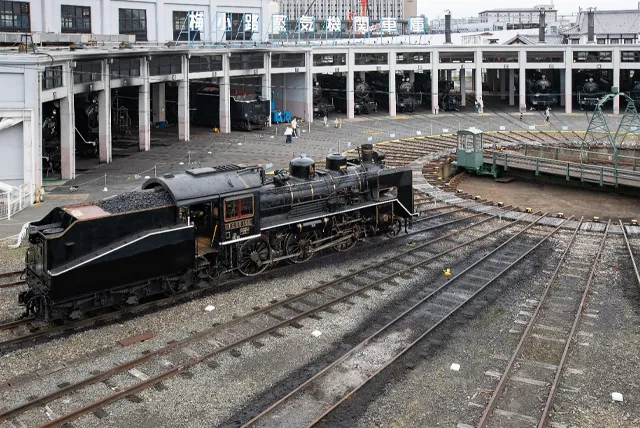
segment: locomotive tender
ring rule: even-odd
[[[32,316],[41,321],[75,319],[92,310],[108,307],[134,305],[151,296],[181,293],[193,287],[202,280],[211,282],[223,275],[238,273],[245,276],[252,276],[281,261],[300,263],[329,248],[339,251],[348,250],[364,237],[381,233],[396,236],[413,212],[412,172],[409,167],[389,168],[384,165],[384,154],[369,144],[363,144],[358,158],[348,159],[342,154],[330,154],[326,160],[326,170],[316,170],[314,161],[304,156],[291,160],[288,174],[281,169],[269,180],[261,167],[228,166],[200,168],[147,180],[141,190],[95,202],[55,208],[40,221],[32,222],[28,229],[29,246],[26,257],[27,291],[19,294],[19,303],[25,307],[25,316]]]

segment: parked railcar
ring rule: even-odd
[[[234,274],[253,276],[280,262],[301,263],[327,248],[342,251],[352,248],[363,237],[383,233],[396,236],[413,212],[412,172],[409,167],[389,168],[384,165],[384,154],[365,143],[357,158],[349,159],[340,154],[328,155],[325,170],[316,170],[314,161],[304,156],[291,160],[288,172],[279,171],[269,180],[261,168],[230,166],[200,168],[147,180],[142,190],[94,202],[55,208],[40,221],[32,222],[28,229],[29,246],[26,257],[26,281],[28,290],[19,294],[19,302],[25,306],[25,315],[44,321],[80,318],[89,311],[105,307],[133,305],[158,295],[181,293],[193,287],[199,279],[214,282],[219,276]]]
[[[313,112],[315,117],[329,117],[331,112],[335,110],[334,106],[324,95],[323,89],[317,80],[314,85],[313,92]]]
[[[552,83],[545,75],[539,74],[535,74],[533,79],[528,80],[528,101],[530,106],[535,109],[541,108],[552,107],[557,103],[557,96],[551,92],[553,92]]]
[[[454,82],[449,80],[440,80],[438,83],[438,87],[440,108],[445,111],[459,111],[460,106],[461,104],[460,99],[460,95],[456,91]]]

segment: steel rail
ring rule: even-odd
[[[584,291],[570,332],[565,344],[564,350],[560,362],[557,367],[555,376],[541,416],[538,424],[538,428],[544,428],[548,419],[557,390],[561,375],[568,356],[572,341],[581,318],[582,312],[592,284],[595,274],[598,260],[602,254],[610,226],[612,220],[609,220],[607,225],[591,271]]]
[[[23,270],[19,271],[16,271],[0,273],[0,278],[2,278],[12,276],[22,275],[25,271]]]
[[[19,280],[21,281],[17,281],[9,283],[0,284],[0,288],[9,288],[20,285],[24,284],[27,282],[24,280]]]
[[[468,267],[453,278],[429,294],[399,316],[380,329],[337,360],[316,374],[301,385],[263,411],[248,422],[242,426],[247,427],[260,420],[266,415],[329,371],[343,362],[352,355],[359,351],[367,345],[375,341],[376,337],[402,319],[453,283],[479,264],[487,260],[505,246],[528,230],[545,217],[546,213],[529,224],[517,233],[485,256]],[[332,405],[319,416],[314,419],[308,426],[315,425],[367,383],[415,345],[467,303],[472,300],[482,291],[529,254],[536,249],[558,230],[570,219],[566,219],[552,231],[544,236],[542,240],[489,280],[479,289],[466,300],[457,306],[397,354],[390,360]]]
[[[499,397],[501,396],[505,388],[511,372],[515,364],[521,353],[523,347],[530,334],[533,330],[534,325],[550,291],[552,286],[556,279],[567,255],[583,222],[584,217],[581,217],[580,221],[575,229],[567,246],[565,249],[551,278],[547,283],[538,304],[517,345],[509,360],[505,369],[489,401],[476,428],[485,428],[487,425],[491,416],[497,405]]]
[[[633,252],[629,242],[625,227],[621,220],[620,221],[620,225],[622,229],[624,240],[629,253],[630,257],[635,273],[636,277],[638,281],[638,285],[640,285],[640,274],[636,263],[635,260]]]
[[[131,387],[124,389],[96,402],[84,406],[76,411],[60,417],[42,426],[51,427],[73,420],[86,413],[140,391],[177,374],[222,352],[236,348],[289,325],[294,322],[300,320],[359,294],[384,282],[394,278],[456,250],[509,227],[513,227],[514,222],[494,229],[485,234],[455,246],[418,263],[401,269],[376,280],[367,285],[346,293],[330,301],[293,316],[270,327],[226,345],[183,363],[164,373],[157,375]],[[0,422],[16,416],[33,407],[44,404],[58,397],[103,380],[172,350],[181,348],[195,341],[206,337],[261,314],[332,286],[370,270],[369,266],[353,272],[312,289],[286,299],[271,306],[259,309],[241,317],[236,318],[226,323],[198,333],[187,338],[146,354],[134,360],[123,363],[104,372],[99,373],[77,383],[67,386],[47,395],[40,397],[0,414]],[[419,250],[431,244],[461,233],[475,226],[496,218],[490,217],[454,232],[448,234],[406,251],[388,260],[390,261]]]
[[[0,324],[0,331],[1,331],[17,327],[18,326],[26,324],[33,320],[33,318],[26,318],[28,319],[23,319],[17,320],[2,324]]]

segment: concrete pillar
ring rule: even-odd
[[[42,163],[41,159],[42,147],[42,138],[36,137],[36,130],[34,126],[35,120],[33,120],[36,113],[32,110],[24,113],[24,119],[22,124],[23,136],[23,178],[25,183],[30,183],[30,190],[34,191],[36,187],[42,187]]]
[[[262,97],[269,100],[272,100],[272,87],[271,64],[271,52],[266,54],[265,63],[265,73],[262,77],[262,81],[261,88]],[[269,103],[269,121],[270,123],[271,113],[271,103]],[[310,61],[308,53],[306,56],[306,62]]]
[[[526,74],[525,63],[521,60],[519,71],[519,111],[526,111]],[[524,52],[521,52],[520,58],[525,58]]]
[[[231,133],[230,100],[230,79],[228,74],[229,68],[229,61],[230,53],[222,54],[223,64],[222,77],[219,78],[220,98],[219,114],[220,132],[223,133]]]
[[[431,82],[431,100],[432,114],[437,114],[439,107],[438,87],[439,75],[439,71],[438,67],[439,61],[439,53],[436,49],[432,54],[432,59]]]
[[[189,83],[186,78],[178,82],[178,132],[180,141],[190,141],[190,121],[189,98]]]
[[[614,49],[612,53],[613,69],[613,86],[618,88],[620,91],[620,60],[621,62],[620,54],[620,50]],[[620,96],[616,95],[613,99],[613,114],[620,115]]]
[[[573,90],[572,77],[572,63],[573,65],[572,56],[572,49],[567,49],[565,53],[565,79],[564,83],[565,113],[570,114],[572,113],[572,100],[573,102],[572,94]]]
[[[167,41],[173,40],[173,24],[170,26],[165,25],[165,0],[156,0],[156,17],[150,17],[147,19],[154,19],[156,23],[156,39],[159,43],[163,43]]]
[[[350,119],[354,118],[355,114],[354,107],[355,109],[354,94],[354,67],[355,59],[354,52],[350,49],[347,54],[347,64],[348,68],[346,80],[346,89],[347,111],[347,118]]]
[[[110,72],[109,61],[106,60],[102,62],[102,81],[104,86],[104,90],[98,93],[98,106],[99,128],[99,159],[101,163],[112,163],[112,129],[111,106],[111,101]]]
[[[111,34],[109,26],[110,26],[110,22],[109,18],[111,13],[110,12],[110,7],[111,5],[109,0],[101,0],[100,8],[101,28],[99,34]],[[99,32],[94,30],[94,34]]]
[[[475,92],[476,92],[476,68],[472,69],[471,84],[472,82],[472,91]]]
[[[502,100],[506,99],[506,89],[507,75],[507,71],[505,70],[500,70],[500,97]]]
[[[313,122],[313,74],[310,66],[305,68],[304,91],[304,100],[305,104],[304,115],[305,113],[304,119],[309,122]],[[311,52],[308,52],[308,58],[312,57],[311,56]]]
[[[139,151],[149,151],[150,149],[150,96],[150,85],[146,79],[143,84],[139,88],[139,103],[138,107],[139,111]]]
[[[466,70],[463,68],[459,70],[460,91],[461,93],[460,105],[462,106],[466,106]]]
[[[166,121],[166,85],[164,81],[160,83],[152,84],[153,121],[154,123]]]
[[[61,173],[62,179],[74,179],[76,174],[75,163],[75,123],[73,85],[69,85],[69,89],[66,97],[59,100],[60,104],[60,132],[61,154]]]
[[[482,85],[483,79],[481,66],[476,65],[476,70],[475,76],[476,84],[475,82],[476,92],[476,99],[478,99],[482,98]]]
[[[389,73],[388,77],[389,81],[389,116],[396,116],[397,103],[396,98],[396,54],[389,54]]]
[[[564,92],[565,86],[565,79],[566,71],[559,72],[560,76],[560,105],[561,107],[565,106],[565,96]]]
[[[509,90],[509,104],[510,106],[514,106],[515,102],[514,97],[515,99],[515,70],[511,69],[509,71],[509,82],[508,86]]]

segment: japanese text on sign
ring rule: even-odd
[[[189,11],[189,30],[193,31],[204,32],[204,11]]]
[[[334,16],[328,16],[327,19],[326,28],[327,32],[339,32],[341,31],[341,27],[342,25],[340,17]]]
[[[355,16],[353,21],[354,23],[354,29],[356,33],[367,33],[369,29],[369,17],[367,16]]]
[[[273,15],[272,18],[272,30],[273,34],[287,33],[286,23],[287,25],[287,15]]]
[[[300,17],[299,22],[299,31],[302,32],[314,32],[314,28],[315,18],[312,16],[310,16],[305,15]]]
[[[410,17],[409,20],[409,31],[412,33],[425,33],[426,27],[425,23],[425,19],[422,17]]]
[[[257,14],[252,14],[246,13],[248,14],[244,14],[244,31],[247,32],[258,32],[259,30],[258,23],[259,25],[259,15]]]
[[[398,29],[397,25],[397,21],[395,18],[389,17],[385,17],[381,18],[380,26],[380,30],[383,32],[390,33],[397,33]]]

